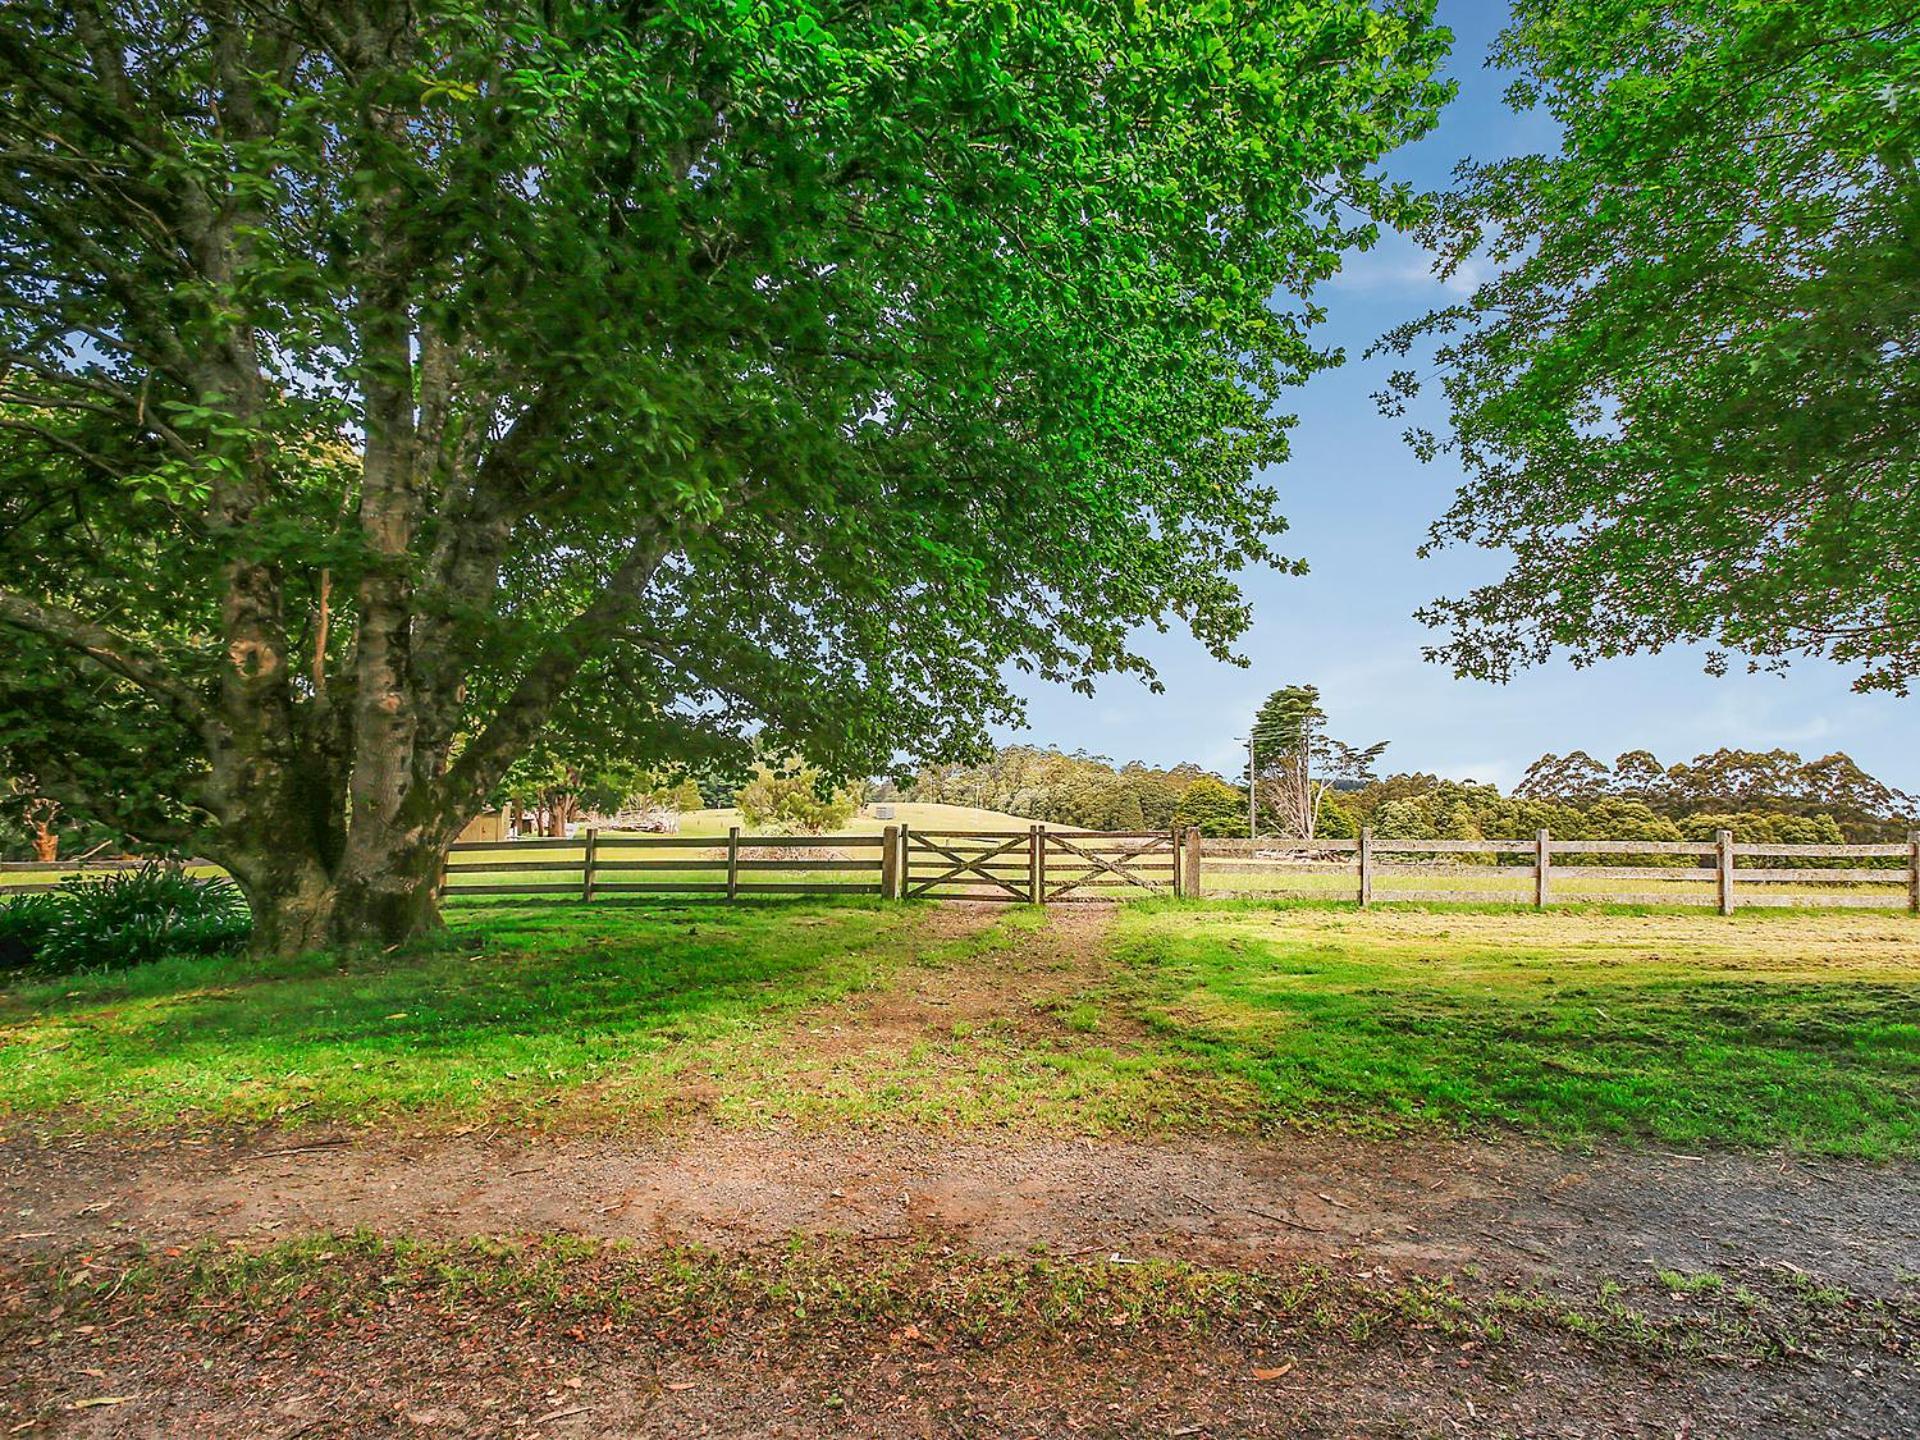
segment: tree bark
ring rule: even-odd
[[[439,927],[439,879],[447,842],[431,835],[394,843],[385,853],[361,859],[350,868],[328,869],[290,830],[279,844],[260,843],[218,857],[245,892],[255,920],[251,949],[260,956],[290,956],[335,946],[398,944]]]
[[[337,887],[330,930],[332,942],[338,945],[373,944],[384,946],[398,944],[440,927],[439,879],[448,840],[423,838],[394,845],[382,863],[370,868],[359,866],[342,877]]]

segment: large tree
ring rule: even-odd
[[[1266,560],[1281,519],[1251,473],[1286,453],[1274,396],[1332,359],[1309,341],[1310,293],[1371,230],[1354,212],[1398,213],[1405,198],[1371,167],[1433,121],[1444,41],[1421,0],[1151,8],[1089,0],[1042,6],[662,0],[662,4],[23,0],[0,16],[0,346],[0,505],[0,745],[68,806],[224,861],[248,892],[263,949],[404,936],[432,922],[435,868],[449,840],[545,727],[592,725],[639,759],[794,750],[843,773],[968,746],[1018,708],[1003,678],[1012,667],[1085,686],[1100,672],[1150,673],[1128,634],[1177,617],[1224,655],[1246,616],[1230,572]]]
[[[1272,691],[1256,713],[1250,738],[1249,775],[1257,805],[1253,818],[1256,832],[1259,810],[1276,817],[1285,836],[1314,839],[1330,792],[1341,783],[1357,788],[1374,780],[1374,768],[1390,742],[1383,741],[1362,747],[1332,738],[1325,731],[1326,716],[1314,685],[1291,685]]]
[[[1855,667],[1858,687],[1905,691],[1920,662],[1920,7],[1880,0],[1519,0],[1492,60],[1518,73],[1508,98],[1558,121],[1558,150],[1465,167],[1441,221],[1426,233],[1448,267],[1491,261],[1498,271],[1467,301],[1395,332],[1385,343],[1407,353],[1437,335],[1451,430],[1413,433],[1423,454],[1450,447],[1468,478],[1430,544],[1476,543],[1503,552],[1505,578],[1430,606],[1423,617],[1448,634],[1430,653],[1470,676],[1499,679],[1564,647],[1577,664],[1680,642],[1707,642],[1716,670],[1732,649],[1763,665],[1820,653]],[[1405,370],[1386,396],[1390,410],[1419,388],[1420,374]]]

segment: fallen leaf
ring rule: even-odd
[[[1292,1371],[1295,1362],[1289,1361],[1276,1368],[1257,1368],[1252,1371],[1252,1376],[1256,1381],[1267,1382],[1283,1377]]]
[[[139,1397],[132,1395],[95,1397],[76,1401],[69,1409],[78,1410],[119,1405],[131,1402]]]

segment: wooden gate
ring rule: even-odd
[[[1032,903],[1110,900],[1120,898],[1114,891],[1179,894],[1177,845],[1171,832],[1106,832],[1050,829],[1038,826],[1019,831],[902,830],[901,894],[905,897]]]
[[[1107,832],[1040,830],[1036,888],[1042,902],[1109,900],[1119,896],[1087,892],[1140,890],[1162,894],[1179,894],[1177,844],[1172,832]]]
[[[1034,831],[949,831],[904,829],[904,863],[902,867],[902,890],[905,897],[1029,902],[1035,897]]]

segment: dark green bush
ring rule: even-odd
[[[250,913],[240,889],[229,879],[188,875],[178,862],[152,861],[133,869],[92,876],[71,876],[50,892],[16,898],[0,907],[0,966],[58,971],[84,967],[122,967],[173,954],[213,954],[243,945],[251,929]]]
[[[52,930],[59,904],[57,892],[49,890],[22,894],[0,903],[0,973],[31,967],[48,933]]]

